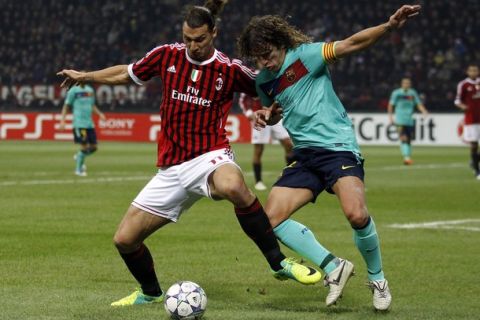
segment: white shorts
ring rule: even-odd
[[[288,133],[283,126],[281,119],[278,123],[272,126],[267,126],[259,131],[252,127],[251,144],[268,144],[272,142],[272,140],[283,140],[289,137]]]
[[[463,132],[463,140],[467,142],[476,142],[480,140],[480,124],[472,124],[468,125],[464,125]]]
[[[157,173],[147,184],[132,202],[132,205],[142,210],[168,219],[176,223],[182,213],[187,210],[197,201],[203,197],[207,197],[211,198],[208,182],[208,178],[211,173],[219,167],[226,164],[232,164],[240,169],[234,160],[234,155],[232,149],[226,148],[209,152],[190,160],[180,164],[164,168],[160,168]]]

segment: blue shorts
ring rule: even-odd
[[[310,189],[314,196],[311,202],[314,202],[319,194],[324,190],[332,194],[334,193],[332,188],[339,178],[347,176],[354,176],[364,180],[363,158],[351,152],[343,151],[334,151],[322,148],[303,148],[299,149],[294,149],[293,162],[283,170],[282,175],[274,185],[279,187],[300,188]]]
[[[74,137],[74,141],[75,143],[84,144],[89,144],[94,145],[92,144],[97,144],[97,140],[96,133],[94,128],[74,128],[73,131]]]
[[[404,135],[410,140],[412,140],[414,137],[414,126],[406,125],[397,125],[397,129],[400,136]]]

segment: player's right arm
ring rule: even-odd
[[[66,104],[64,104],[62,108],[61,115],[60,124],[59,129],[63,131],[65,128],[65,123],[66,113],[67,115],[69,108],[70,110],[70,105]]]
[[[65,123],[66,115],[71,108],[71,107],[73,104],[75,97],[74,93],[74,89],[72,89],[67,91],[65,100],[64,104],[62,108],[61,114],[60,125],[59,129],[62,130],[66,129],[65,128]]]
[[[457,90],[456,97],[454,103],[456,107],[463,111],[465,111],[469,108],[468,107],[465,103],[463,103],[464,92],[463,94],[463,83],[465,82],[461,81],[457,86]]]
[[[396,91],[393,91],[390,96],[389,102],[387,108],[389,120],[391,124],[394,124],[394,119],[393,115],[395,103],[396,97]]]
[[[120,84],[127,84],[132,82],[128,72],[128,65],[118,65],[99,70],[86,72],[78,71],[77,70],[65,69],[57,73],[57,75],[65,77],[64,81],[62,82],[61,87],[70,87],[73,85],[80,83],[96,83],[113,85]]]

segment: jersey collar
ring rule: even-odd
[[[188,54],[188,50],[184,51],[186,52],[186,57],[189,62],[196,65],[205,65],[210,63],[214,61],[217,57],[217,53],[218,53],[217,49],[215,49],[213,54],[212,55],[208,60],[202,61],[197,61],[191,58]]]

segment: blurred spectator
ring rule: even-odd
[[[181,12],[184,5],[190,3],[202,5],[203,1],[174,0],[72,0],[67,2],[54,0],[24,0],[20,1],[0,0],[0,79],[0,87],[27,84],[59,84],[54,72],[64,67],[92,70],[105,66],[132,62],[159,43],[181,42]],[[423,11],[416,21],[400,31],[389,34],[389,40],[377,44],[375,48],[358,56],[341,61],[332,67],[332,76],[335,80],[336,90],[349,111],[378,111],[385,107],[385,98],[403,76],[411,77],[418,91],[428,99],[431,111],[451,111],[456,83],[463,78],[463,71],[467,63],[480,61],[480,0],[424,0],[419,2],[423,5]],[[319,41],[337,40],[349,35],[353,31],[380,23],[400,5],[406,1],[328,0],[319,2],[312,0],[295,1],[279,0],[244,0],[231,2],[226,6],[217,43],[217,47],[228,55],[235,56],[235,40],[243,26],[252,15],[275,14],[291,17],[291,21]],[[147,88],[144,100],[135,103],[121,99],[114,105],[103,109],[115,111],[154,112],[159,106],[159,97],[151,92],[159,89]],[[42,110],[61,107],[45,101],[20,107],[15,97],[1,95],[0,105],[1,109]]]

